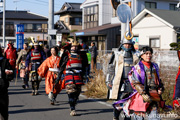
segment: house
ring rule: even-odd
[[[88,43],[89,46],[90,42],[95,42],[98,48],[98,50],[111,50],[112,48],[116,48],[120,45],[121,37],[121,25],[116,13],[116,10],[113,9],[111,5],[111,1],[109,0],[86,0],[82,3],[81,8],[83,12],[82,30],[77,32],[76,33],[77,36],[84,41]],[[179,1],[180,0],[132,0],[132,4],[131,5],[133,17],[137,16],[144,8],[162,9],[171,10],[176,10],[176,6]],[[136,35],[134,39],[138,39]],[[101,31],[107,31],[105,32],[101,33],[103,32]],[[101,29],[100,30],[100,31],[97,30]]]
[[[180,1],[178,0],[130,0],[132,1],[131,4],[132,11],[133,17],[137,16],[142,10],[146,8],[149,9],[159,9],[170,10],[175,11],[177,10],[177,6],[176,8],[178,2]],[[119,23],[119,19],[117,18],[117,14],[115,9],[111,10],[113,11],[111,22],[112,24],[115,23]]]
[[[138,37],[139,43],[137,43],[141,46],[145,46],[147,45],[155,49],[164,49],[169,50],[170,48],[169,44],[173,42],[179,42],[180,40],[180,11],[161,10],[155,9],[145,9],[137,15],[133,20],[132,22],[133,26],[133,30],[134,36]]]
[[[61,41],[62,38],[62,41],[66,40],[71,31],[75,31],[82,30],[82,10],[80,8],[81,3],[71,3],[65,2],[61,8],[58,12],[55,12],[55,15],[59,15],[60,17],[60,19],[56,22],[55,27],[56,30],[57,28],[57,36],[62,36],[60,37],[59,37],[58,41]]]
[[[7,42],[10,41],[14,43],[16,48],[16,25],[19,24],[23,24],[24,26],[24,40],[26,41],[31,37],[33,37],[39,41],[41,41],[47,43],[47,28],[48,18],[41,15],[37,15],[37,14],[26,11],[20,11],[6,10],[6,15],[5,23],[6,21],[5,32],[5,45],[7,45]],[[2,46],[3,42],[3,35],[2,37],[3,31],[2,27],[3,19],[2,21],[3,16],[3,12],[0,12],[0,43]]]

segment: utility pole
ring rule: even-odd
[[[6,0],[4,0],[3,3],[3,47],[5,47],[5,8]]]
[[[48,25],[48,37],[49,35],[48,39],[48,43],[51,48],[53,38],[52,31],[54,28],[54,0],[49,0],[49,12]]]

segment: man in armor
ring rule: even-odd
[[[18,69],[19,67],[20,71],[20,76],[23,80],[24,81],[24,85],[22,87],[25,89],[29,88],[28,81],[29,76],[27,75],[30,75],[26,72],[25,71],[26,65],[25,67],[25,62],[28,52],[28,43],[24,43],[23,48],[25,48],[21,50],[16,61],[16,68]]]
[[[38,42],[35,42],[34,45],[34,49],[33,47],[27,56],[25,64],[26,68],[26,71],[30,71],[29,70],[28,68],[30,67],[31,69],[29,75],[29,79],[32,83],[32,95],[36,95],[40,94],[38,92],[40,80],[41,80],[37,73],[37,70],[38,68],[41,64],[46,58],[46,57],[43,51],[40,50]]]
[[[81,54],[81,50],[80,52],[81,47],[77,41],[75,39],[73,42],[72,40],[71,48],[70,52],[66,50],[63,54],[61,58],[60,65],[58,66],[61,66],[60,71],[59,75],[58,73],[58,79],[57,77],[56,82],[57,84],[60,79],[60,78],[63,73],[64,68],[65,70],[65,78],[64,76],[65,82],[65,88],[68,95],[71,112],[70,113],[71,116],[75,116],[76,115],[75,106],[77,103],[77,101],[81,91],[81,85],[83,85],[83,79],[82,81],[83,75],[84,72],[85,74],[85,67],[83,69],[83,66],[86,66],[88,64],[87,62],[87,58],[86,54]]]
[[[128,40],[124,38],[124,39],[121,46],[120,46],[118,51],[114,51],[114,54],[109,64],[109,69],[110,67],[106,81],[107,85],[109,89],[109,99],[120,100],[126,97],[132,93],[133,91],[133,90],[128,80],[128,74],[131,69],[132,66],[136,63],[138,59],[138,55],[134,48],[133,44],[132,39]],[[120,110],[114,109],[114,115],[113,120],[119,120],[119,116],[122,110]],[[124,118],[127,119],[129,118]]]

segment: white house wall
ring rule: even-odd
[[[112,9],[111,11],[112,7],[110,1],[111,0],[99,0],[99,26],[100,26],[104,24],[111,23]]]
[[[176,41],[176,35],[173,29],[168,26],[160,21],[153,17],[145,17],[134,26],[133,27],[133,32],[135,36],[139,36],[139,45],[149,45],[149,39],[152,38],[160,38],[160,49],[170,49],[170,48],[169,44]]]

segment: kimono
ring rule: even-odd
[[[42,63],[38,69],[38,72],[39,76],[44,77],[45,77],[45,88],[46,94],[48,94],[53,91],[53,94],[57,94],[62,90],[61,85],[61,79],[55,86],[55,81],[57,77],[56,71],[57,73],[58,71],[60,66],[59,65],[60,59],[62,59],[58,56],[57,55],[55,59],[54,60],[53,56],[48,57],[43,63]]]
[[[25,62],[27,55],[28,51],[27,53],[27,50],[22,49],[20,52],[16,61],[16,65],[19,65],[20,73],[20,77],[23,78],[25,77]]]
[[[136,65],[135,65],[129,73],[128,78],[131,84],[133,89],[134,89],[134,91],[129,97],[119,101],[113,104],[113,106],[117,109],[122,109],[128,112],[124,112],[128,115],[129,115],[129,110],[133,110],[135,112],[147,112],[147,110],[150,104],[148,102],[144,102],[143,99],[143,97],[138,93],[133,85],[134,76],[138,79],[138,83],[139,82],[144,86],[146,78],[146,77],[145,73],[146,74],[144,66],[142,62],[141,61]],[[152,67],[155,71],[154,78],[154,82],[158,89],[162,88],[164,86],[161,83],[161,81],[159,77],[159,69],[157,64],[152,62],[151,61]]]

